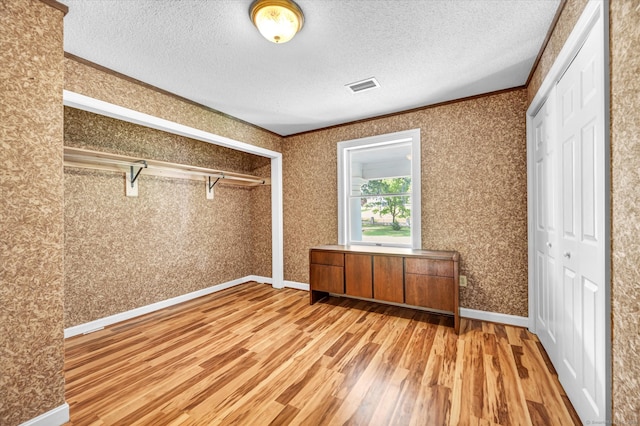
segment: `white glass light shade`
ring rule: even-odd
[[[250,7],[250,15],[253,22],[263,36],[268,40],[275,43],[285,43],[292,39],[295,35],[303,26],[304,18],[301,10],[293,1],[287,0],[255,0]]]

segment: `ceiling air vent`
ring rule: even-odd
[[[367,79],[352,83],[345,85],[350,92],[355,94],[380,87],[380,85],[374,77],[372,77]]]

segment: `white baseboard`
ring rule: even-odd
[[[168,307],[210,294],[229,288],[248,282],[253,281],[261,283],[272,284],[274,279],[267,277],[254,275],[250,275],[245,277],[223,283],[190,293],[127,311],[79,325],[70,327],[64,330],[64,337],[69,338],[78,335],[83,334],[102,329],[107,326]],[[308,291],[310,285],[291,281],[284,281],[285,287]]]
[[[152,312],[184,302],[242,284],[249,281],[254,281],[254,278],[263,278],[265,277],[248,276],[212,286],[207,288],[169,299],[144,306],[79,325],[70,327],[64,330],[64,337],[67,338],[101,329],[107,326],[126,320]]]
[[[309,284],[291,281],[284,280],[284,287],[289,288],[306,291],[309,291]],[[272,278],[268,277],[258,276],[253,275],[245,277],[249,280],[252,281],[260,282],[258,283],[272,284],[273,282]]]
[[[239,285],[248,282],[253,281],[261,283],[272,284],[272,278],[262,276],[250,275],[245,277],[223,283],[190,293],[155,303],[72,327],[64,329],[64,337],[68,338],[98,330],[110,325],[181,303]],[[460,308],[460,316],[467,318],[499,323],[528,328],[529,322],[528,317],[524,317],[492,312],[464,308]],[[284,280],[284,286],[288,288],[309,291],[309,284]]]
[[[292,281],[289,281],[285,280],[284,282],[284,286],[288,288],[296,289],[300,290],[309,291],[310,289],[309,284]]]
[[[525,317],[506,314],[472,309],[464,308],[460,308],[459,312],[460,316],[466,318],[498,323],[510,325],[527,328],[529,325],[529,318]]]
[[[53,409],[36,417],[21,424],[20,426],[60,426],[68,422],[70,418],[69,415],[69,406],[66,402],[64,404]]]
[[[254,275],[250,275],[246,277],[247,281],[254,281],[260,283],[269,284],[273,284],[273,279],[270,277],[260,276]]]

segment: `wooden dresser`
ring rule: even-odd
[[[310,300],[311,304],[330,294],[349,296],[416,307],[426,308],[442,313],[448,313],[454,315],[454,332],[459,333],[459,253],[451,251],[432,251],[385,247],[327,245],[310,248]]]

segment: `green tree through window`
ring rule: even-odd
[[[397,219],[410,217],[411,212],[408,206],[410,197],[403,194],[409,194],[411,190],[411,179],[406,176],[401,178],[390,178],[374,180],[370,180],[366,183],[362,185],[361,190],[362,195],[367,195],[376,196],[371,199],[368,197],[365,206],[372,208],[373,213],[385,215],[390,215],[392,218],[392,226],[394,230],[399,230],[400,226]]]

